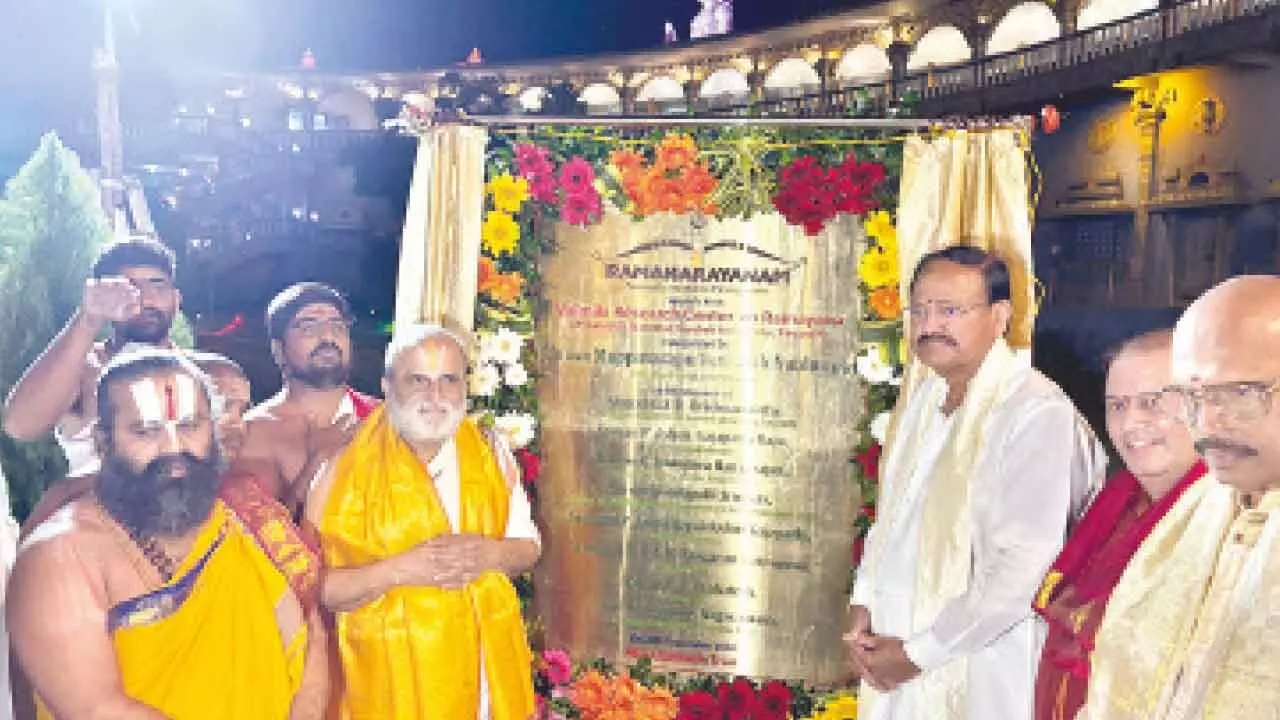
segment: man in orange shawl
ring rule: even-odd
[[[530,654],[518,596],[508,576],[529,569],[540,556],[539,538],[515,463],[504,443],[466,418],[467,372],[466,343],[454,332],[438,326],[404,327],[388,348],[383,385],[386,403],[367,418],[345,450],[319,473],[306,504],[306,518],[319,536],[326,567],[321,599],[336,615],[336,630],[343,671],[338,710],[343,720],[527,720],[535,711]]]
[[[1105,405],[1107,431],[1125,466],[1101,490],[1046,576],[1033,608],[1048,621],[1049,630],[1037,674],[1035,717],[1039,720],[1072,720],[1087,698],[1091,651],[1109,598],[1133,554],[1160,520],[1190,485],[1205,474],[1205,465],[1197,458],[1191,434],[1179,416],[1179,398],[1164,389],[1170,385],[1172,331],[1156,331],[1133,338],[1116,350],[1107,372]]]
[[[95,717],[212,720],[255,718],[266,720],[319,720],[328,700],[326,640],[315,601],[319,562],[291,527],[287,512],[250,482],[237,487],[232,500],[219,498],[221,459],[215,436],[209,382],[190,362],[172,351],[150,350],[116,356],[99,381],[95,439],[103,459],[90,493],[70,501],[35,529],[20,550],[5,608],[17,656],[40,701],[39,716],[63,718]]]

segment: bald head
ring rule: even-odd
[[[1219,479],[1252,496],[1280,484],[1280,408],[1276,408],[1273,396],[1280,380],[1280,278],[1269,276],[1240,276],[1217,285],[1194,302],[1178,322],[1174,333],[1172,369],[1173,380],[1189,399],[1189,420],[1198,448]]]
[[[1195,301],[1178,321],[1174,337],[1174,373],[1176,382],[1183,383],[1209,379],[1238,380],[1261,374],[1268,376],[1280,374],[1280,277],[1252,275],[1233,278],[1212,288]],[[1229,372],[1242,373],[1240,377],[1226,377]]]

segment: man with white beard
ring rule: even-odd
[[[530,568],[540,556],[540,540],[513,456],[499,438],[466,418],[467,344],[459,334],[438,325],[404,328],[388,347],[382,387],[387,402],[372,412],[340,455],[322,467],[307,500],[305,516],[319,537],[327,571],[322,583],[322,602],[335,613],[344,678],[338,700],[342,717],[355,720],[418,719],[422,718],[527,720],[535,711],[530,654],[517,595],[509,577]]]

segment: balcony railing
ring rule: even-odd
[[[1233,22],[1257,19],[1280,7],[1280,0],[1190,0],[1171,8],[1155,10],[1035,45],[957,66],[931,69],[909,75],[899,85],[898,94],[913,92],[925,100],[983,88],[1010,84],[1058,70],[1086,64],[1124,52],[1150,47],[1209,28]]]
[[[908,74],[897,81],[837,88],[785,100],[772,100],[725,109],[702,106],[701,110],[733,114],[774,113],[812,114],[856,111],[861,104],[883,110],[901,99],[913,96],[925,102],[989,88],[1007,86],[1069,68],[1081,66],[1140,49],[1157,47],[1161,43],[1230,23],[1261,19],[1280,9],[1280,0],[1190,0],[1171,8],[1155,10],[1016,50],[957,65],[936,67]]]

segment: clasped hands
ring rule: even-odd
[[[870,613],[864,606],[852,606],[851,611],[852,619],[850,630],[842,638],[846,646],[849,667],[862,680],[879,692],[889,692],[920,675],[921,671],[907,656],[902,638],[875,634],[870,630]]]
[[[399,584],[411,586],[427,586],[455,589],[462,588],[486,572],[501,570],[501,556],[500,541],[482,535],[470,534],[447,534],[426,541],[405,552],[399,557],[400,573]]]

